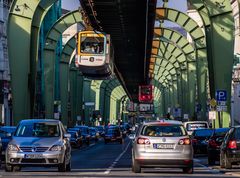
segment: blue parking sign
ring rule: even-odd
[[[219,101],[227,101],[227,91],[225,90],[217,90],[216,93],[216,100]]]

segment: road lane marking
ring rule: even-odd
[[[104,173],[105,174],[109,174],[111,171],[121,158],[126,152],[131,142],[129,142],[125,149],[114,161],[111,165]]]
[[[200,163],[201,161],[198,159],[194,159],[194,163],[200,166],[201,167],[202,167],[208,171],[212,173],[220,173],[218,174],[222,173],[218,170],[211,168]],[[195,168],[194,167],[194,169],[195,169]]]

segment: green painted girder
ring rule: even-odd
[[[160,27],[158,28],[155,27],[154,30],[154,37],[158,38],[163,37],[169,41],[170,41],[174,44],[178,46],[186,55],[189,54],[192,56],[186,59],[188,60],[196,60],[195,50],[193,45],[188,41],[186,37],[177,31],[176,31],[172,29]]]
[[[37,67],[38,61],[38,56],[39,42],[40,31],[41,25],[46,15],[49,10],[57,0],[50,0],[46,1],[42,0],[38,5],[34,14],[32,22],[31,33],[31,42],[30,47],[31,45],[30,56],[30,83],[31,88],[30,95],[30,102],[32,107],[30,108],[31,110],[31,116],[33,116],[34,108],[35,104],[36,106],[35,100],[36,80]]]
[[[184,13],[174,9],[168,8],[157,8],[156,11],[156,19],[163,20],[169,20],[176,23],[182,27],[189,33],[192,38],[196,52],[197,60],[196,58],[197,66],[197,94],[198,92],[197,98],[198,102],[202,105],[202,111],[200,112],[201,116],[202,119],[206,119],[206,97],[207,95],[205,85],[206,87],[206,77],[208,69],[207,59],[206,46],[206,41],[205,36],[202,30],[195,21],[185,14]]]
[[[46,118],[53,118],[54,107],[53,102],[54,104],[54,88],[55,72],[54,68],[55,62],[55,55],[57,43],[61,38],[62,33],[68,28],[74,24],[83,22],[82,17],[78,10],[68,13],[63,16],[58,20],[56,22],[48,32],[46,36],[46,38],[44,50],[44,71],[45,91],[45,102]]]
[[[225,126],[229,126],[230,109],[231,105],[230,103],[231,89],[231,80],[232,78],[231,73],[233,65],[234,43],[234,19],[232,13],[231,1],[221,1],[217,0],[215,1],[209,0],[205,2],[198,0],[189,0],[199,13],[203,21],[207,37],[208,50],[209,58],[208,57],[209,63],[210,93],[212,98],[214,98],[216,90],[226,90],[228,94],[227,97],[227,103],[228,109],[227,113],[224,113],[224,117],[222,120]]]
[[[91,85],[93,87],[90,87],[94,89],[96,94],[95,101],[95,110],[100,110],[100,89],[101,83],[104,81],[102,80],[92,80]]]
[[[68,92],[69,74],[71,57],[73,52],[75,49],[75,38],[73,37],[67,41],[62,50],[60,58],[60,89],[61,107],[61,114],[62,118],[61,120],[64,125],[68,125],[68,100],[69,96]],[[78,90],[82,91],[82,84],[79,89],[78,87]],[[73,65],[72,67],[74,67]],[[81,108],[80,106],[79,108]],[[81,101],[82,103],[82,100]],[[82,104],[81,105],[82,107]]]
[[[36,69],[36,63],[35,58],[32,58],[37,51],[38,36],[38,29],[41,25],[43,19],[46,13],[55,1],[49,0],[48,2],[43,0],[42,1],[38,0],[33,1],[29,0],[13,0],[9,13],[7,28],[8,44],[9,59],[11,74],[11,84],[13,99],[13,111],[14,125],[24,118],[31,118],[32,111],[34,106],[35,77]],[[40,10],[41,6],[44,9]],[[20,61],[21,65],[18,65]],[[26,3],[26,7],[24,6]]]
[[[179,87],[177,92],[178,94],[178,98],[179,100],[187,102],[188,103],[181,103],[180,101],[181,106],[185,109],[182,111],[186,113],[190,111],[191,111],[191,115],[193,115],[194,109],[196,107],[191,107],[191,109],[185,107],[184,105],[189,105],[193,106],[192,102],[193,103],[195,101],[192,101],[196,98],[194,97],[195,93],[195,89],[194,88],[196,83],[196,79],[194,78],[188,82],[188,88],[183,86],[184,85],[178,85]],[[165,47],[165,48],[160,48],[159,53],[160,51],[163,55],[164,51],[163,51],[164,49],[168,52],[165,52],[165,56],[172,56],[170,57],[174,56],[169,54],[172,54],[166,50],[169,49]],[[164,75],[163,71],[158,71],[159,69],[159,67],[155,65],[155,71],[157,71],[162,74],[159,78],[158,80],[160,80],[161,76]],[[192,93],[191,95],[185,94],[186,93],[182,94],[179,92],[184,91],[187,93],[186,91],[192,91],[189,93]],[[182,67],[181,71],[182,69],[183,71],[186,66],[186,64],[184,65],[183,61],[180,65],[182,66],[181,69]],[[188,67],[189,73],[190,71],[192,75],[193,67],[189,68]],[[193,63],[193,61],[191,60],[187,61]],[[157,61],[155,63],[159,65]],[[178,74],[182,73],[180,72],[178,72]],[[185,54],[182,55],[185,56]],[[188,63],[187,66],[189,66]],[[175,73],[176,75],[177,73],[177,72]],[[165,44],[164,46],[166,46]],[[189,104],[188,102],[189,100]],[[180,49],[179,50],[180,52]],[[183,90],[182,88],[183,87]],[[187,89],[189,90],[186,90]]]

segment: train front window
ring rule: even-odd
[[[104,38],[102,37],[91,37],[81,36],[81,53],[96,54],[103,54],[104,52]]]

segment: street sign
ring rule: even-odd
[[[218,101],[217,104],[219,106],[226,106],[226,101]]]
[[[187,114],[185,114],[183,115],[184,119],[189,119],[189,115]]]
[[[209,120],[216,120],[216,112],[214,111],[209,111]]]
[[[95,104],[95,102],[85,102],[85,106],[94,106]]]
[[[217,90],[216,93],[216,97],[217,101],[227,101],[227,91],[225,90]]]
[[[215,107],[217,104],[216,100],[214,98],[210,100],[210,105],[211,107]]]
[[[220,112],[222,111],[226,112],[227,110],[227,106],[217,106],[216,110]]]

